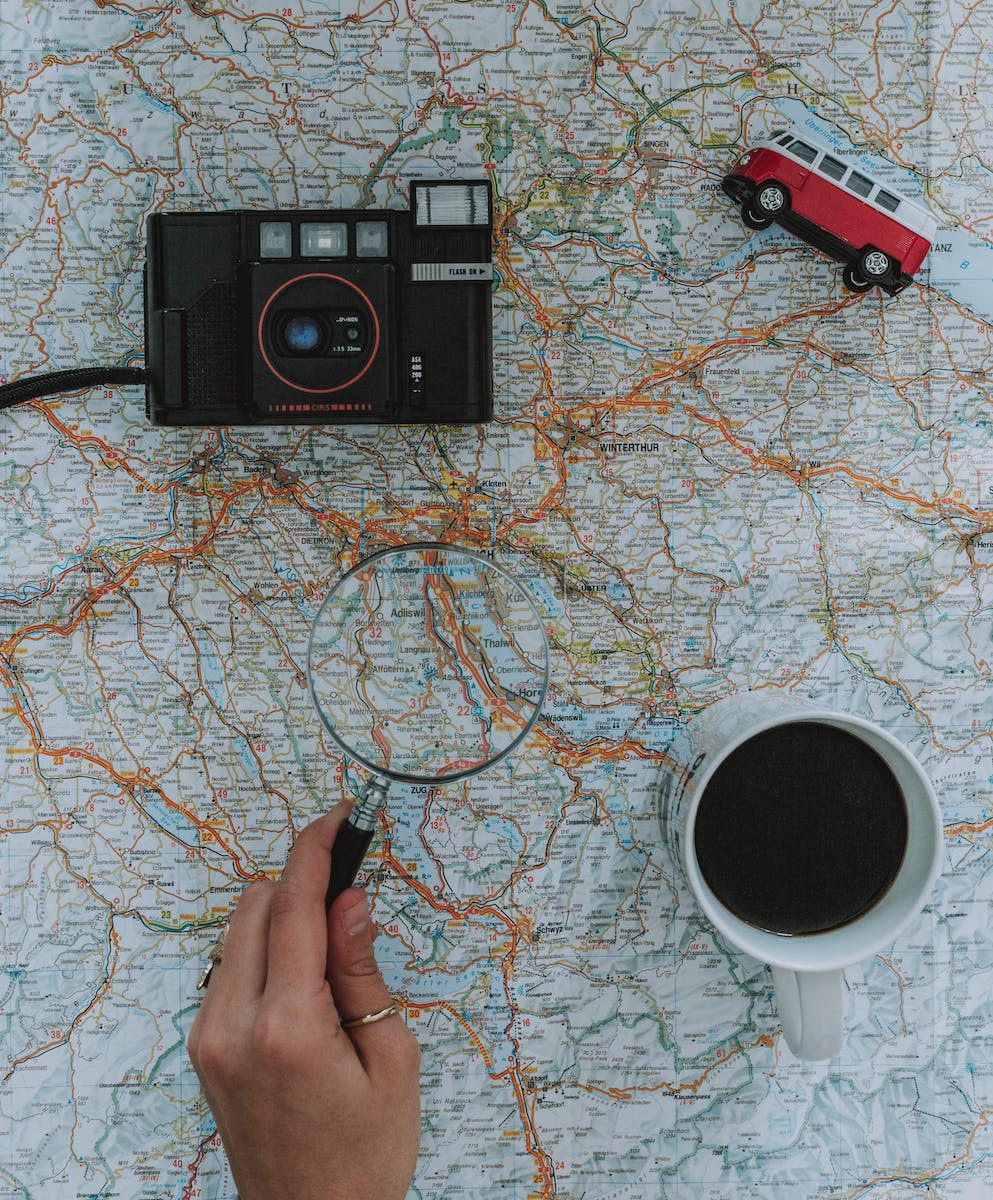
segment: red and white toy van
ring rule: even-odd
[[[848,289],[862,293],[875,285],[893,295],[907,286],[923,262],[938,229],[937,219],[921,202],[896,193],[842,155],[810,129],[793,127],[778,129],[756,140],[722,180],[722,190],[740,207],[743,220],[752,229],[763,229],[775,222],[844,265],[843,280]]]

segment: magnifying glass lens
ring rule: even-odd
[[[531,595],[507,571],[474,553],[439,544],[414,544],[383,551],[360,563],[337,582],[317,614],[309,651],[308,670],[315,706],[330,735],[347,755],[385,778],[410,782],[439,782],[474,775],[511,751],[525,736],[538,717],[548,683],[548,649],[542,622]]]

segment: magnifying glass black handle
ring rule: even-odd
[[[354,884],[361,864],[373,836],[374,829],[365,830],[359,829],[347,821],[339,830],[331,854],[331,868],[330,879],[325,901],[326,909],[330,907],[335,898]]]
[[[329,883],[325,901],[326,909],[330,907],[335,898],[354,884],[359,869],[377,827],[379,815],[386,803],[388,783],[383,779],[373,778],[364,785],[360,796],[347,820],[339,829],[331,851],[331,866]]]

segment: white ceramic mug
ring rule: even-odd
[[[797,1058],[814,1060],[833,1057],[840,1050],[842,1035],[843,968],[885,950],[924,907],[942,867],[943,837],[940,809],[931,784],[919,763],[901,743],[879,727],[860,718],[777,693],[749,691],[718,701],[691,718],[681,729],[670,746],[659,786],[659,814],[663,836],[675,860],[680,864],[694,896],[713,927],[733,945],[770,966],[777,1005],[787,1043]],[[744,742],[765,730],[799,721],[809,721],[835,726],[861,739],[882,757],[900,786],[907,810],[907,842],[902,864],[890,887],[872,907],[845,925],[815,934],[785,935],[765,931],[743,921],[719,901],[701,874],[694,847],[695,819],[705,787],[720,764]]]

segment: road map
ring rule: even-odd
[[[423,1145],[411,1196],[417,1200],[979,1200],[993,1189],[993,609],[993,116],[993,11],[965,0],[691,3],[686,0],[370,0],[366,3],[97,0],[0,2],[0,375],[142,361],[144,225],[160,209],[406,207],[410,179],[488,177],[494,189],[494,420],[486,426],[152,428],[139,388],[96,389],[0,412],[0,745],[0,1198],[234,1200],[231,1172],[185,1051],[205,953],[248,880],[278,874],[295,832],[362,783],[315,716],[305,677],[309,629],[330,586],[368,552],[410,541],[445,541],[487,554],[527,583],[546,625],[551,680],[542,716],[519,748],[490,771],[451,786],[395,785],[366,872],[384,975],[423,1047]],[[844,1052],[831,1062],[799,1063],[785,1047],[766,968],[714,938],[661,842],[655,797],[668,743],[690,713],[744,689],[782,689],[874,719],[919,756],[942,802],[948,860],[931,905],[893,948],[846,971]],[[838,266],[777,227],[748,231],[718,185],[748,139],[790,121],[821,129],[896,190],[924,200],[942,226],[921,272],[900,296],[845,291]]]

